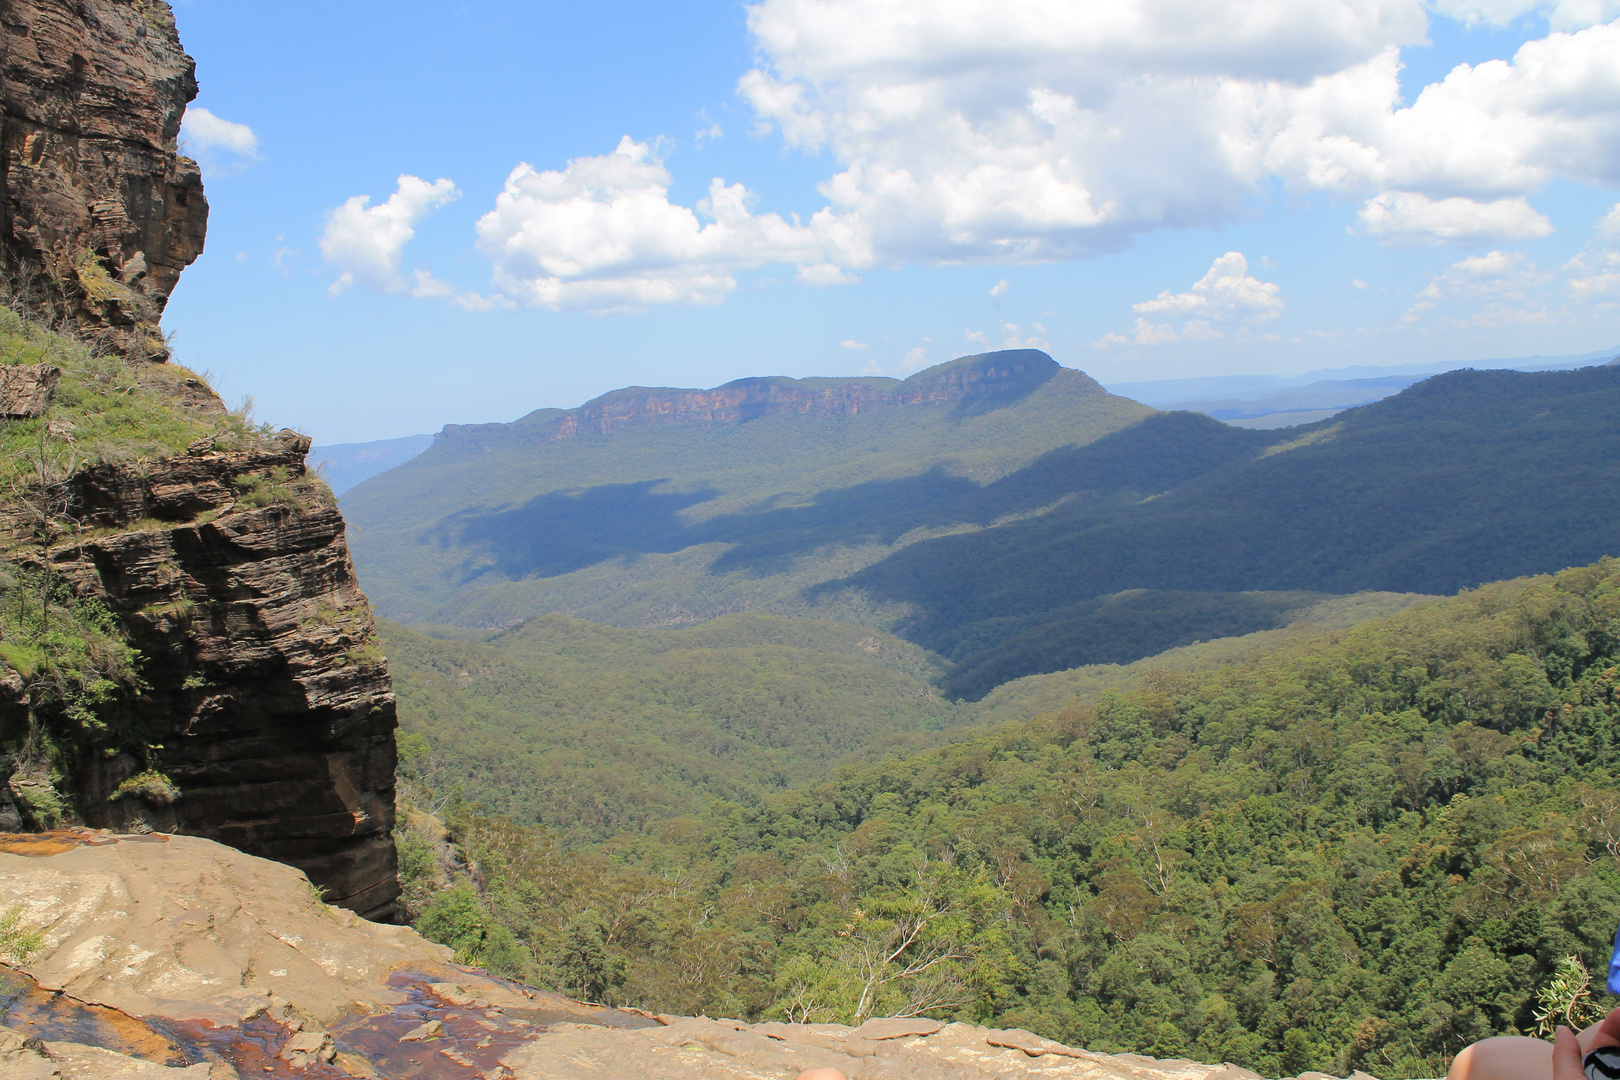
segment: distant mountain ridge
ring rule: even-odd
[[[1203,412],[1238,427],[1264,430],[1315,423],[1346,409],[1380,400],[1435,375],[1457,370],[1515,370],[1525,372],[1562,370],[1620,362],[1620,346],[1585,354],[1559,357],[1536,356],[1482,360],[1471,363],[1406,364],[1382,368],[1363,366],[1311,371],[1297,376],[1220,376],[1113,384],[1108,389],[1159,408]]]
[[[747,379],[709,390],[631,388],[605,395],[576,410],[540,410],[512,424],[452,426],[420,457],[358,486],[344,497],[370,594],[399,622],[493,627],[553,611],[629,627],[677,625],[738,611],[800,612],[807,607],[801,588],[856,570],[931,527],[919,507],[941,505],[1023,467],[1055,448],[1089,443],[1152,414],[1146,406],[1108,394],[1094,380],[1032,349],[964,357],[905,379]]]
[[[946,688],[973,697],[1011,678],[1087,663],[1131,658],[1097,648],[1128,646],[1162,607],[1205,606],[1213,597],[1306,590],[1342,595],[1368,589],[1445,594],[1493,580],[1562,569],[1620,553],[1620,433],[1611,420],[1620,408],[1620,367],[1607,365],[1566,372],[1453,371],[1317,424],[1274,433],[1237,430],[1193,413],[1165,413],[1076,451],[1060,451],[982,490],[985,499],[1042,478],[1038,498],[1048,501],[1065,482],[1076,495],[1046,512],[981,530],[925,539],[819,591],[847,589],[869,600],[906,606],[914,615],[901,634],[956,663]],[[1146,589],[1125,608],[1115,630],[1100,626],[1101,599]],[[1180,474],[1144,470],[1157,445],[1159,455],[1184,464]],[[1102,498],[1110,492],[1140,491],[1147,498]],[[1091,463],[1119,460],[1117,472]]]
[[[1258,400],[1286,390],[1313,384],[1395,379],[1410,376],[1414,381],[1455,370],[1514,370],[1527,372],[1576,369],[1620,360],[1620,345],[1581,354],[1524,356],[1461,362],[1443,362],[1391,365],[1354,365],[1337,368],[1316,368],[1294,375],[1222,375],[1108,383],[1107,390],[1159,408],[1176,408],[1189,401],[1227,399]]]
[[[946,667],[940,683],[950,696],[976,698],[1007,680],[1096,663],[1125,663],[1181,645],[1269,629],[1324,595],[1386,590],[1433,594],[1620,554],[1620,369],[1609,365],[1568,372],[1456,371],[1319,423],[1280,431],[1241,430],[1195,412],[1159,412],[1107,393],[1090,378],[1036,353],[972,356],[904,380],[744,380],[713,391],[625,391],[566,416],[559,409],[442,438],[422,457],[356,488],[345,500],[363,583],[384,612],[412,625],[500,628],[551,612],[632,628],[674,627],[744,610],[840,620],[896,632],[935,653]]]
[[[436,437],[428,433],[372,442],[324,445],[313,448],[309,459],[336,494],[341,494],[367,479],[407,461],[429,448]]]
[[[1158,408],[1200,411],[1237,426],[1264,429],[1315,422],[1343,409],[1381,399],[1434,374],[1468,365],[1429,364],[1380,367],[1363,365],[1337,369],[1319,369],[1296,376],[1222,376],[1111,384],[1106,391]],[[513,423],[525,425],[566,424],[568,416],[576,429],[612,429],[617,412],[637,397],[648,412],[663,410],[670,419],[694,414],[689,398],[747,386],[748,392],[737,406],[737,420],[752,409],[762,389],[767,397],[793,386],[813,396],[835,397],[835,387],[864,386],[868,393],[845,394],[856,412],[865,398],[884,395],[885,388],[911,386],[914,381],[864,377],[792,379],[772,377],[739,380],[711,391],[636,387],[607,393],[575,409],[539,409]],[[316,445],[310,457],[338,495],[422,453],[440,436],[476,441],[484,431],[511,431],[513,424],[449,424],[437,435],[427,433],[369,442]],[[1526,357],[1476,362],[1473,367],[1548,370],[1573,368],[1620,352],[1620,347],[1574,357]],[[1010,356],[1023,350],[1011,350],[991,356]],[[1619,354],[1607,363],[1620,364]]]
[[[881,377],[823,378],[751,377],[710,389],[631,387],[608,392],[572,410],[540,409],[510,424],[447,425],[438,438],[482,447],[489,440],[520,444],[578,438],[586,434],[605,435],[627,427],[659,423],[710,426],[748,423],[768,416],[789,414],[813,418],[850,418],[874,410],[945,404],[993,406],[1028,394],[1065,369],[1039,350],[1010,350],[961,358],[927,369],[904,380]]]

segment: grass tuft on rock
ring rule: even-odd
[[[24,920],[25,909],[23,905],[17,904],[0,912],[0,960],[23,964],[45,947],[45,940],[40,931],[29,929]]]
[[[272,433],[267,425],[253,423],[246,409],[227,410],[200,376],[178,365],[129,360],[115,355],[96,355],[82,343],[24,320],[12,311],[0,309],[0,365],[50,364],[63,370],[51,404],[41,418],[0,420],[0,496],[19,497],[27,488],[58,481],[85,465],[113,461],[140,462],[180,454],[199,439],[212,438],[216,450],[252,449],[265,444]]]
[[[149,768],[121,782],[108,797],[109,801],[130,797],[139,798],[154,806],[169,806],[181,796],[180,790],[169,777],[155,769]]]

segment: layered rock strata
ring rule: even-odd
[[[317,903],[296,873],[194,837],[82,835],[43,839],[0,837],[0,892],[20,904],[25,924],[41,934],[41,949],[23,967],[54,1002],[2,1018],[0,1068],[8,1075],[49,1077],[46,1053],[63,1062],[93,1060],[92,1048],[59,1039],[70,1032],[119,1030],[116,1024],[87,1025],[70,1002],[96,1003],[160,1022],[161,1040],[127,1028],[99,1052],[196,1070],[187,1080],[414,1077],[430,1080],[598,1080],[631,1076],[667,1080],[786,1080],[809,1068],[831,1068],[854,1080],[1256,1080],[1256,1074],[1236,1066],[1097,1053],[1016,1031],[921,1019],[876,1019],[862,1025],[759,1023],[647,1014],[581,1003],[447,964],[447,951],[404,928],[373,926]],[[22,1045],[23,1030],[46,1037],[35,1049]]]
[[[41,416],[48,406],[55,387],[60,378],[61,370],[55,366],[43,364],[0,366],[0,419],[29,419]]]
[[[305,474],[308,438],[285,432],[263,451],[222,453],[199,441],[188,455],[143,465],[109,464],[91,467],[69,478],[66,514],[80,531],[45,551],[14,550],[12,560],[25,567],[47,565],[80,595],[98,597],[116,614],[142,659],[143,691],[107,712],[104,728],[80,732],[72,754],[72,796],[81,817],[92,826],[189,832],[301,868],[336,903],[372,918],[390,918],[399,889],[392,836],[396,711],[386,667],[373,642],[374,624],[349,558],[343,520],[326,486]]]
[[[1025,396],[1055,376],[1081,384],[1084,389],[1102,396],[1103,388],[1081,372],[1066,370],[1039,350],[1008,350],[964,358],[929,369],[903,381],[886,378],[834,379],[746,378],[707,390],[634,387],[613,391],[572,410],[544,410],[511,424],[447,426],[439,438],[474,448],[495,438],[505,443],[544,443],[610,433],[623,428],[652,424],[711,426],[741,424],[780,414],[827,418],[851,417],[875,411],[943,405],[955,406],[992,405]]]
[[[0,0],[0,101],[4,109],[0,146],[0,258],[8,287],[34,317],[123,354],[160,360],[168,356],[157,321],[180,274],[202,252],[208,211],[197,164],[178,154],[177,139],[185,107],[198,93],[193,63],[180,46],[172,13],[164,0]]]
[[[81,595],[103,599],[141,655],[142,690],[65,737],[74,808],[91,825],[197,833],[299,867],[337,903],[372,917],[389,918],[398,889],[392,840],[395,711],[386,669],[371,643],[373,623],[350,564],[342,519],[326,486],[305,476],[308,440],[286,432],[260,451],[221,453],[203,439],[181,458],[91,467],[49,487],[45,517],[20,512],[32,497],[0,507],[0,534],[10,534],[12,563],[50,569]],[[177,139],[185,107],[197,94],[193,63],[180,46],[172,12],[164,0],[0,0],[0,263],[8,301],[36,320],[135,361],[168,359],[158,321],[181,272],[203,249],[208,209],[196,163],[178,155]],[[56,367],[0,368],[0,414],[47,420]],[[16,673],[0,663],[0,747],[29,726],[27,691]],[[224,409],[206,385],[178,371],[167,380],[177,414],[204,419]],[[28,798],[13,802],[0,790],[0,823],[27,818]],[[38,548],[37,526],[49,516],[69,538]],[[40,779],[11,777],[13,760],[0,763],[12,793]],[[49,435],[72,442],[72,424],[50,422]]]

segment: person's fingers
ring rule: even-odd
[[[1582,1030],[1578,1037],[1582,1053],[1588,1053],[1593,1049],[1600,1046],[1620,1045],[1620,1007],[1609,1013],[1603,1020]]]
[[[1609,1013],[1598,1026],[1596,1032],[1598,1039],[1594,1041],[1594,1046],[1612,1045],[1620,1043],[1620,1007]],[[1585,1048],[1590,1052],[1592,1045]]]
[[[843,1073],[835,1069],[822,1067],[805,1070],[799,1074],[796,1080],[846,1080]],[[1561,1076],[1558,1080],[1562,1080]]]
[[[1559,1026],[1555,1033],[1553,1056],[1553,1080],[1586,1080],[1583,1068],[1581,1047],[1576,1035],[1567,1027]]]

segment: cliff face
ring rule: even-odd
[[[6,286],[36,320],[91,347],[59,349],[59,366],[5,367],[0,383],[0,432],[19,459],[39,457],[40,470],[11,471],[0,517],[0,589],[23,610],[27,589],[63,587],[108,608],[123,639],[138,651],[135,682],[100,701],[89,716],[51,706],[38,665],[16,650],[0,667],[0,831],[10,818],[38,828],[40,804],[18,797],[49,786],[40,733],[55,723],[51,761],[77,815],[95,827],[197,834],[301,868],[336,903],[376,919],[391,917],[398,889],[392,834],[395,708],[385,664],[372,644],[373,620],[355,579],[340,515],[328,489],[304,472],[309,439],[286,432],[271,440],[227,413],[208,386],[167,360],[157,320],[180,273],[202,250],[207,211],[196,164],[177,156],[175,142],[184,109],[198,88],[163,0],[0,0],[0,94],[4,105],[0,245]],[[148,419],[111,433],[94,425],[135,399],[145,400]],[[51,403],[59,379],[73,401]]]
[[[927,370],[903,381],[886,378],[817,379],[747,378],[709,389],[631,387],[606,394],[570,411],[545,410],[512,424],[448,426],[442,437],[467,443],[497,432],[503,440],[524,443],[553,442],[640,425],[664,423],[707,426],[747,423],[770,415],[791,414],[822,418],[850,417],[879,410],[947,404],[971,413],[1006,404],[1029,393],[1060,373],[1089,383],[1101,395],[1102,389],[1081,372],[1066,372],[1046,354],[1037,350],[1009,350],[962,358]]]
[[[308,438],[286,432],[261,452],[216,453],[199,444],[193,453],[146,466],[102,465],[72,476],[67,514],[85,532],[42,553],[12,556],[31,571],[47,566],[80,596],[95,596],[116,614],[143,659],[140,696],[109,713],[104,729],[82,736],[75,747],[71,794],[82,818],[94,827],[199,834],[298,867],[326,891],[329,901],[374,918],[390,916],[398,888],[392,835],[395,707],[385,664],[373,645],[373,619],[353,575],[340,514],[324,487],[304,475]],[[130,782],[152,768],[172,785]]]
[[[7,284],[35,316],[60,329],[77,332],[114,352],[157,360],[168,356],[157,323],[180,272],[202,252],[208,209],[197,164],[177,155],[176,141],[185,106],[197,93],[193,63],[180,46],[172,14],[163,0],[0,0],[0,98],[4,111],[0,155],[0,253]]]

